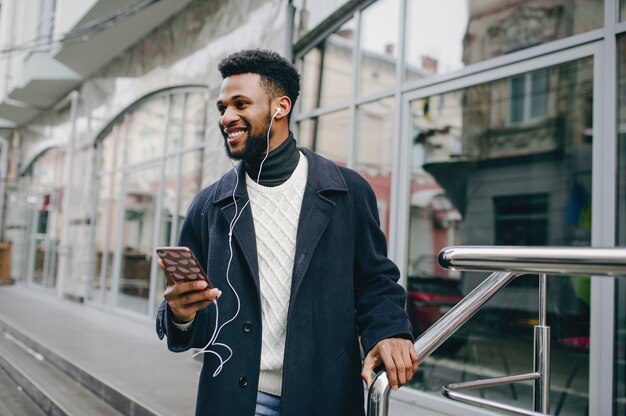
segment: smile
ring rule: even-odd
[[[236,139],[242,136],[245,132],[245,130],[235,130],[237,131],[228,132],[227,135],[229,139]]]

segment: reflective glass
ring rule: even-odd
[[[381,226],[386,235],[388,235],[393,153],[395,126],[397,121],[395,117],[395,98],[392,97],[363,105],[357,108],[355,169],[370,183],[376,195]]]
[[[417,336],[488,275],[444,270],[437,265],[436,255],[446,245],[525,245],[586,246],[591,242],[591,192],[593,61],[588,58],[410,102],[413,155],[412,159],[408,261],[408,310]],[[439,394],[442,385],[452,382],[526,373],[532,368],[533,326],[538,323],[537,275],[526,275],[518,278],[494,296],[468,324],[420,367],[412,383],[414,387]],[[548,323],[551,327],[551,414],[585,415],[588,407],[589,323],[590,280],[586,275],[548,279]],[[532,402],[532,389],[527,385],[516,385],[467,392],[527,409]]]
[[[118,183],[116,174],[104,174],[99,178],[98,187],[99,193],[95,223],[94,266],[94,272],[89,295],[91,300],[101,303],[107,303],[110,298],[111,285],[113,273],[114,247],[115,247],[116,214],[118,205],[119,191]]]
[[[296,13],[294,23],[295,28],[294,33],[295,40],[299,39],[319,24],[349,0],[296,0],[292,3],[296,9]]]
[[[534,46],[603,27],[604,0],[580,0],[564,1],[542,0],[521,2],[501,0],[480,1],[476,0],[450,0],[439,2],[424,0],[408,0],[406,19],[405,60],[404,77],[407,82],[457,70],[469,65]]]
[[[355,31],[354,22],[352,18],[315,47],[305,54],[301,61],[301,84],[302,94],[300,98],[300,112],[305,113],[314,109],[340,103],[347,102],[352,96],[353,72],[352,67]]]
[[[154,250],[153,232],[156,219],[156,209],[158,190],[160,186],[161,170],[160,165],[126,174],[125,183],[124,214],[122,232],[122,247],[120,273],[120,281],[117,300],[117,306],[137,312],[148,313],[148,298],[150,286],[151,263]]]
[[[178,206],[176,211],[178,218],[178,229],[176,235],[180,235],[183,221],[186,215],[187,210],[193,198],[201,190],[202,176],[202,150],[184,153],[181,158],[180,183]]]
[[[163,155],[164,149],[165,115],[165,102],[164,97],[159,97],[141,104],[138,108],[131,113],[127,121],[126,145],[125,149],[126,155],[126,164],[130,165],[145,161],[154,159]]]
[[[618,40],[618,133],[618,165],[617,188],[617,220],[616,241],[618,246],[626,246],[626,37],[622,36]],[[626,415],[626,282],[621,279],[616,279],[616,296],[615,303],[616,307],[615,318],[616,325],[615,332],[615,403],[615,415],[620,416]],[[624,2],[622,2],[622,11],[624,11]]]
[[[204,136],[207,108],[207,98],[205,94],[195,93],[187,93],[186,110],[185,134],[183,146],[184,148],[188,148],[202,144],[204,140]]]
[[[360,56],[358,70],[359,81],[358,86],[359,95],[367,95],[391,89],[396,85],[396,65],[398,57],[398,31],[391,28],[382,31],[389,23],[398,21],[400,17],[399,10],[400,0],[379,0],[364,10],[361,17],[360,46],[359,50]]]
[[[101,140],[97,144],[97,164],[100,170],[109,171],[115,167],[115,157],[116,153],[115,151],[116,137],[118,130],[118,125],[115,125],[111,131]]]
[[[32,164],[30,170],[31,177],[29,191],[32,196],[36,196],[36,208],[31,218],[33,222],[32,227],[33,234],[31,235],[35,250],[31,253],[32,271],[32,281],[46,287],[54,287],[56,282],[58,259],[58,245],[60,236],[62,219],[61,208],[64,186],[68,186],[64,179],[65,163],[65,152],[58,148],[51,148],[39,156]]]
[[[186,104],[186,94],[175,94],[170,96],[169,111],[169,121],[167,127],[165,150],[168,153],[180,150],[182,142],[182,136],[184,133],[184,128],[183,130],[184,122],[183,117],[185,116],[183,112]]]
[[[622,21],[626,20],[626,0],[620,0],[620,21]]]
[[[298,137],[299,145],[307,147],[315,151],[321,155],[341,165],[347,165],[349,148],[349,126],[350,114],[348,110],[343,110],[311,119],[305,120],[299,123]]]

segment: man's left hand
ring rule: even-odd
[[[372,383],[372,371],[381,364],[384,365],[391,387],[396,390],[410,380],[418,365],[418,357],[412,342],[403,338],[390,338],[379,341],[370,351],[365,358],[362,371],[361,376],[367,385],[368,390]]]

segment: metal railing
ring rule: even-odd
[[[581,274],[593,276],[626,276],[626,248],[558,247],[459,246],[444,248],[439,254],[439,262],[442,267],[453,270],[478,271],[489,271],[494,272],[419,337],[414,344],[418,357],[418,363],[422,362],[474,315],[489,299],[516,277],[522,274],[534,273],[539,274],[539,322],[534,331],[534,367],[531,373],[470,382],[449,384],[443,387],[442,392],[446,397],[487,408],[523,415],[546,415],[549,410],[550,370],[550,329],[546,322],[547,299],[546,294],[547,275],[558,275]],[[533,380],[533,411],[527,410],[464,394],[460,390],[492,386],[528,380]],[[367,416],[388,416],[390,386],[385,370],[377,374],[369,390]]]

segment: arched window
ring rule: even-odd
[[[203,156],[207,90],[202,87],[185,87],[160,91],[138,101],[115,117],[96,139],[96,155],[97,201],[94,214],[93,272],[88,294],[90,300],[144,314],[152,314],[160,299],[160,294],[164,288],[163,275],[158,269],[153,254],[156,246],[175,245],[187,208],[193,197],[200,189],[203,175]]]

